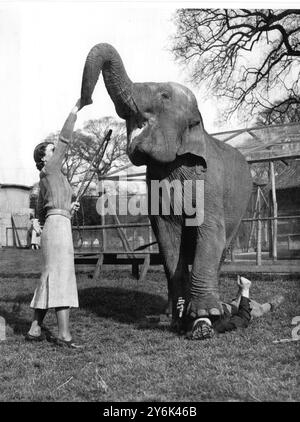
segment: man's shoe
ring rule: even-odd
[[[238,286],[241,288],[248,288],[250,289],[252,282],[246,278],[241,276],[238,279]]]

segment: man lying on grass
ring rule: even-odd
[[[216,333],[223,333],[241,328],[247,328],[252,318],[261,316],[274,309],[282,303],[284,299],[281,295],[276,296],[268,303],[261,304],[249,298],[249,294],[251,283],[252,282],[244,277],[238,276],[238,281],[237,281],[239,288],[237,296],[230,304],[226,303],[223,303],[224,314],[221,316],[206,318],[197,318],[192,324],[191,328],[187,334],[187,338],[194,340],[200,340],[210,338]]]

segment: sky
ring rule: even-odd
[[[217,132],[220,128],[216,125],[217,111],[214,100],[203,101],[203,90],[188,83],[188,71],[175,62],[172,54],[169,50],[171,45],[170,38],[176,29],[172,19],[177,7],[208,7],[208,3],[199,2],[145,1],[46,1],[14,1],[6,2],[0,0],[0,110],[1,122],[0,183],[11,183],[29,185],[38,182],[38,174],[32,157],[34,147],[50,133],[59,130],[73,105],[80,96],[81,79],[85,59],[91,47],[100,42],[110,43],[116,48],[121,56],[128,74],[133,82],[152,81],[156,82],[173,81],[186,85],[195,93],[207,132]],[[82,127],[84,121],[111,115],[117,118],[114,106],[104,86],[102,77],[100,77],[93,96],[93,104],[83,109],[79,114],[75,129]],[[239,7],[237,2],[225,2],[232,7]],[[251,2],[252,7],[262,7],[262,3]],[[220,6],[220,2],[209,2],[209,8],[213,5]],[[230,126],[221,129],[233,130],[238,128]],[[284,9],[289,6],[285,2]]]

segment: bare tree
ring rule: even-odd
[[[249,115],[254,116],[262,110],[268,111],[269,116],[287,112],[300,103],[300,90],[299,86],[300,66],[300,10],[296,9],[277,10],[269,9],[181,9],[176,12],[174,19],[177,27],[177,32],[173,39],[172,50],[176,57],[185,65],[191,65],[191,73],[192,81],[199,84],[205,80],[209,95],[213,94],[230,100],[227,117],[231,115],[238,110],[245,113],[244,118]]]
[[[266,126],[264,125],[295,123],[300,122],[300,102],[297,103],[294,98],[292,101],[286,102],[280,102],[276,101],[271,108],[266,108],[262,111],[260,113],[257,119],[256,124]]]
[[[104,175],[109,171],[117,168],[128,162],[126,151],[126,129],[123,123],[116,120],[112,117],[105,117],[98,120],[89,120],[84,124],[83,129],[75,131],[73,135],[73,140],[68,151],[65,161],[63,165],[63,170],[67,177],[70,184],[75,188],[80,184],[85,174],[97,151],[100,150],[92,170],[95,170],[95,182],[100,176]],[[60,132],[56,132],[49,135],[45,140],[56,142]],[[109,129],[112,129],[112,133],[111,138],[108,144],[104,143],[104,138]]]

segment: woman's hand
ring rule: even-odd
[[[71,112],[71,113],[75,114],[82,108],[84,108],[81,105],[81,99],[78,99],[76,103]]]
[[[80,207],[80,203],[76,201],[72,203],[71,206],[71,213],[74,213],[78,211]]]

